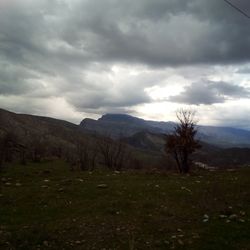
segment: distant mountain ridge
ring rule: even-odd
[[[121,137],[129,137],[141,132],[146,132],[158,134],[162,134],[171,133],[175,127],[176,123],[172,122],[160,122],[156,121],[146,120],[125,114],[106,114],[97,120],[87,118],[80,123],[80,127],[84,130],[94,133],[110,136],[114,138]],[[239,129],[227,127],[206,126],[202,126],[198,125],[198,138],[203,141],[210,144],[225,148],[234,147],[250,147],[250,131]]]
[[[96,134],[117,138],[122,137],[124,138],[135,137],[130,139],[134,141],[135,138],[142,138],[141,132],[149,133],[147,138],[151,137],[150,134],[163,135],[161,134],[171,133],[176,125],[174,122],[162,122],[146,120],[128,115],[120,114],[106,114],[97,120],[86,118],[78,125],[73,124],[69,122],[52,118],[23,114],[18,114],[1,109],[0,110],[0,132],[6,130],[11,130],[22,136],[26,136],[27,134],[48,134],[65,139],[66,134],[67,138],[71,138],[70,134],[76,134],[82,132],[91,134],[95,133]],[[250,131],[227,127],[203,126],[198,126],[198,138],[206,143],[224,148],[241,147],[245,147],[250,148]],[[141,144],[138,141],[137,144]]]
[[[52,118],[25,114],[18,114],[0,109],[0,140],[7,133],[11,133],[17,136],[18,143],[25,146],[30,150],[34,147],[35,143],[41,143],[48,149],[48,153],[54,152],[57,156],[59,152],[66,157],[73,153],[79,138],[89,142],[91,147],[93,147],[93,152],[97,152],[99,143],[103,142],[104,137],[102,135],[108,136],[112,135],[114,139],[122,136],[122,141],[128,145],[131,152],[147,165],[154,164],[158,164],[164,156],[165,138],[164,133],[173,130],[175,123],[171,122],[165,122],[149,121],[126,115],[115,115],[111,114],[105,115],[98,120],[88,119],[84,119],[80,125],[73,124],[69,122]],[[202,148],[196,152],[194,156],[196,161],[202,162],[211,165],[222,167],[250,165],[250,145],[244,142],[248,140],[250,135],[249,131],[228,128],[201,126],[199,136],[201,140]],[[208,140],[217,143],[206,143]]]

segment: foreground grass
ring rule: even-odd
[[[243,169],[232,172],[201,172],[186,176],[170,174],[122,173],[100,172],[70,172],[65,164],[60,162],[50,162],[39,164],[31,164],[27,166],[10,166],[1,173],[0,206],[0,249],[143,249],[250,249],[250,169]]]

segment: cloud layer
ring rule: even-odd
[[[206,105],[217,103],[223,103],[231,99],[250,98],[250,91],[244,87],[229,83],[223,82],[203,81],[201,82],[195,82],[190,85],[185,87],[183,92],[178,95],[170,97],[169,100],[174,102],[195,105],[205,104]]]
[[[79,122],[82,116],[93,116],[106,112],[138,112],[140,106],[153,104],[156,100],[151,92],[146,90],[158,88],[164,90],[161,94],[171,105],[175,103],[213,105],[249,98],[248,90],[250,86],[248,79],[250,55],[250,21],[221,0],[192,0],[188,1],[178,0],[126,0],[122,1],[116,0],[13,0],[0,3],[0,106],[17,111],[50,115],[55,115],[57,109],[57,116]],[[246,0],[231,1],[250,14],[250,3]],[[172,94],[179,88],[183,89],[177,94]],[[172,79],[182,79],[173,83]]]

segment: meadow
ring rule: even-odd
[[[211,172],[203,170],[195,170],[189,175],[182,175],[171,172],[160,173],[156,172],[134,171],[114,172],[102,170],[98,170],[91,172],[71,171],[66,163],[58,161],[50,161],[41,163],[31,163],[26,166],[14,164],[5,167],[0,173],[0,249],[104,249],[202,249],[206,250],[215,249],[250,249],[250,168],[243,168],[235,170],[220,170]]]

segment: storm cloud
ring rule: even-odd
[[[225,102],[231,99],[250,98],[250,90],[247,89],[241,86],[236,85],[231,83],[221,82],[204,81],[202,82],[196,82],[184,88],[184,91],[178,95],[169,97],[169,101],[180,103],[199,105],[202,104],[210,105],[208,104],[221,103]]]
[[[173,83],[170,78],[182,78],[184,91],[174,95],[167,93],[168,97],[164,99],[171,103],[199,104],[210,105],[244,98],[249,99],[247,75],[250,61],[250,20],[222,1],[214,0],[192,0],[188,1],[178,0],[126,0],[122,1],[116,0],[14,0],[0,2],[0,105],[18,112],[22,106],[22,111],[47,115],[54,114],[49,107],[54,105],[63,105],[57,108],[57,116],[76,121],[84,115],[90,116],[104,112],[137,110],[137,106],[154,103],[154,99],[147,89],[171,87]],[[230,0],[250,15],[250,3],[246,0]],[[62,109],[69,110],[68,117]],[[28,98],[30,105],[25,105]]]

